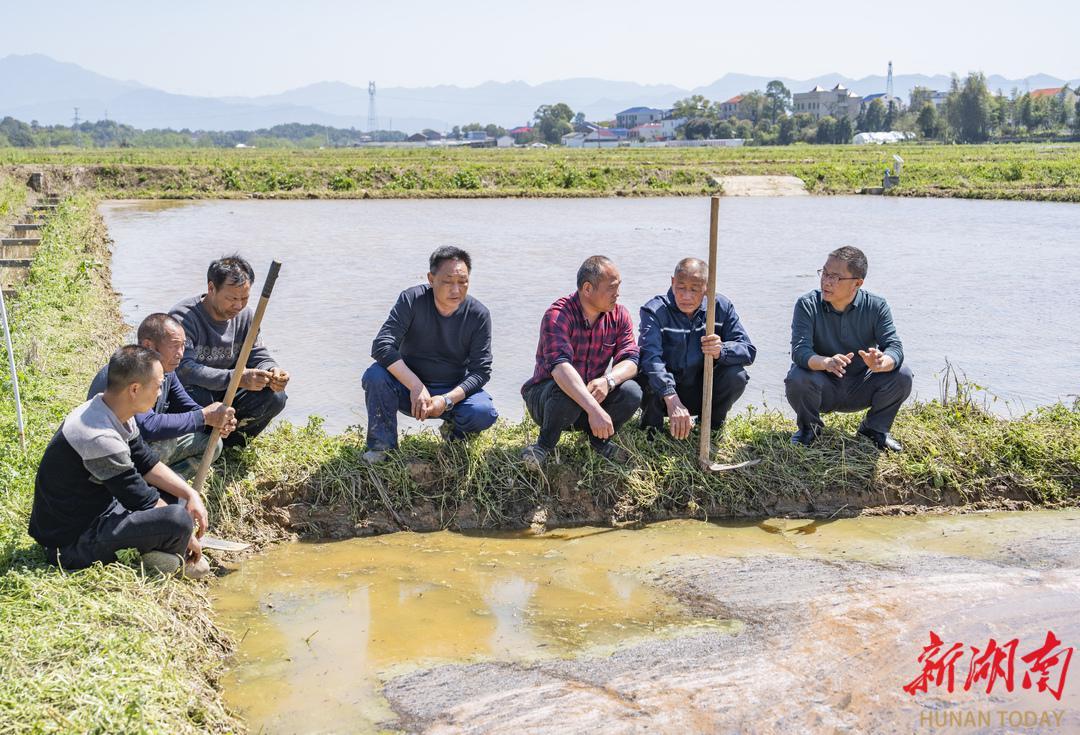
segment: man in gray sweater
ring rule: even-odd
[[[237,254],[213,261],[207,270],[207,293],[181,301],[169,313],[184,327],[185,347],[176,374],[193,399],[204,406],[222,400],[229,384],[243,343],[252,325],[255,311],[247,306],[254,278],[254,271],[248,262]],[[287,399],[285,391],[290,375],[279,367],[257,336],[241,378],[233,404],[237,427],[224,441],[225,446],[241,446],[261,432],[284,407]]]

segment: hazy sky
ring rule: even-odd
[[[833,71],[855,77],[884,72],[889,59],[896,73],[963,73],[976,69],[1018,78],[1041,72],[1067,79],[1080,78],[1080,2],[1059,0],[1031,4],[990,0],[960,2],[913,0],[853,3],[770,0],[737,3],[737,9],[717,0],[572,2],[463,2],[415,0],[373,2],[242,0],[186,0],[177,3],[68,0],[33,2],[3,0],[0,9],[6,28],[0,39],[0,53],[42,53],[120,79],[131,79],[172,92],[212,96],[269,94],[319,81],[342,81],[363,86],[372,78],[381,86],[475,85],[490,80],[540,82],[579,76],[676,85],[686,88],[707,84],[728,72],[804,78]]]

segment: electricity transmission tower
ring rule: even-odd
[[[369,97],[368,124],[368,134],[374,136],[374,133],[377,128],[376,99],[376,83],[373,81],[369,81],[368,91]]]

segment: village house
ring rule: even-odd
[[[725,119],[733,117],[740,119],[750,119],[752,116],[751,111],[742,103],[746,95],[739,94],[719,104],[719,115],[721,119]]]
[[[624,128],[628,130],[643,124],[660,121],[665,115],[665,110],[639,106],[626,109],[616,114],[616,124],[618,128]]]
[[[809,114],[818,119],[829,116],[839,119],[844,115],[852,121],[857,118],[860,111],[862,98],[852,92],[842,84],[837,84],[833,89],[827,90],[819,85],[807,92],[793,94],[793,113],[798,114]]]

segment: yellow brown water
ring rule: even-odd
[[[986,615],[1011,623],[1014,634],[1049,627],[1079,643],[1080,631],[1061,617],[1061,610],[1080,603],[1074,565],[1040,549],[1080,534],[1080,512],[1057,512],[866,518],[830,521],[772,519],[756,523],[718,525],[692,521],[666,522],[635,530],[584,528],[559,530],[540,535],[401,534],[340,542],[285,545],[246,561],[213,588],[218,617],[241,643],[224,684],[226,699],[246,717],[254,731],[279,732],[365,731],[398,717],[381,694],[384,681],[460,662],[506,662],[526,667],[565,659],[601,661],[650,639],[686,641],[707,631],[746,639],[745,625],[760,627],[762,645],[795,646],[793,651],[762,651],[765,661],[783,655],[812,658],[833,647],[849,647],[889,632],[891,646],[904,640],[903,667],[886,661],[867,672],[845,672],[825,661],[822,692],[806,691],[807,698],[859,688],[844,676],[868,681],[914,667],[933,617],[935,591],[925,590],[930,606],[921,621],[906,608],[920,579],[969,598],[976,617],[952,616],[953,634],[986,639]],[[798,580],[799,568],[778,578],[818,627],[809,649],[763,624],[704,609],[678,590],[689,584],[702,597],[727,575],[745,591],[760,581],[762,596],[778,594],[773,577],[784,559],[824,562],[844,571],[839,579]],[[604,707],[581,690],[561,691],[565,680],[551,685],[564,696],[559,715],[567,729],[579,730]],[[485,730],[509,725],[497,706],[474,691],[454,702],[459,720],[474,720]],[[1065,566],[1063,579],[1048,576],[1043,586],[1012,590],[1002,560],[1028,567]],[[709,682],[719,674],[699,668],[672,680],[665,695],[698,685],[715,694]],[[661,728],[689,726],[682,705],[657,698],[657,710],[672,709],[653,723]],[[761,663],[748,667],[743,685],[750,692],[781,675]],[[861,699],[848,694],[844,710],[857,712]],[[515,696],[539,695],[544,687],[528,686]],[[638,678],[649,678],[651,666],[643,659]],[[752,608],[732,598],[729,610]],[[613,711],[605,721],[614,727],[620,716]],[[1013,575],[1022,582],[1037,571]],[[999,637],[1012,637],[1004,624]]]

